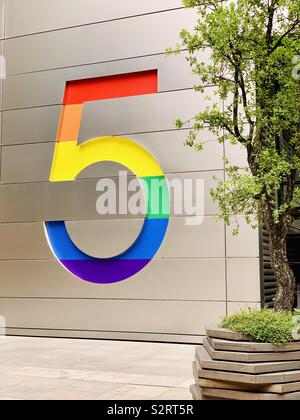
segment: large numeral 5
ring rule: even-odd
[[[150,153],[140,145],[128,139],[117,137],[99,137],[78,145],[78,138],[84,102],[104,99],[153,93],[157,93],[157,71],[150,71],[141,73],[71,82],[67,84],[63,104],[50,177],[51,182],[72,181],[86,168],[94,163],[108,161],[116,162],[130,169],[140,180],[144,188],[148,205],[148,210],[142,230],[137,240],[130,248],[120,255],[107,259],[94,258],[81,251],[71,239],[67,231],[64,221],[45,222],[45,230],[49,244],[54,254],[64,268],[77,277],[85,281],[102,284],[108,284],[122,281],[134,275],[143,269],[153,258],[159,249],[167,231],[169,220],[169,196],[167,184],[163,173],[158,163]],[[168,212],[161,211],[157,214],[152,214],[153,202],[155,208],[162,209],[161,205],[156,204],[162,200],[168,203]],[[151,187],[152,181],[159,179],[160,189],[152,191]],[[161,193],[161,187],[163,192],[163,197]]]

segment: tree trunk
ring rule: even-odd
[[[277,291],[276,295],[274,308],[278,311],[285,311],[292,312],[294,308],[295,290],[296,285],[295,276],[289,265],[287,254],[287,247],[286,238],[279,237],[275,237],[271,234],[270,250],[271,254],[271,259],[272,265],[277,281]]]

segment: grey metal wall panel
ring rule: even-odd
[[[147,332],[171,334],[189,334],[204,335],[206,324],[213,322],[218,323],[226,311],[226,303],[216,302],[207,302],[149,301],[105,300],[75,300],[69,299],[63,300],[41,299],[0,299],[0,311],[6,317],[8,327],[29,328],[79,330],[87,330],[141,332]]]
[[[176,209],[183,209],[183,215],[185,216],[189,214],[188,206],[189,202],[193,207],[196,203],[196,198],[199,200],[203,206],[203,211],[201,208],[201,215],[218,215],[218,208],[217,204],[213,202],[211,195],[211,190],[216,187],[216,182],[215,178],[224,179],[224,171],[208,171],[206,172],[195,172],[171,174],[172,175],[166,174],[166,178],[170,182],[171,210],[171,214],[177,216]],[[202,195],[202,191],[199,190],[196,197],[196,182],[201,180],[204,184],[203,198]],[[173,191],[172,185],[179,185],[178,180],[182,187],[182,195],[181,192],[181,187],[176,189],[174,193]],[[189,184],[193,188],[189,193]]]
[[[34,144],[15,146],[7,146],[2,148],[2,156],[1,179],[2,183],[17,183],[26,182],[45,181],[49,180],[50,173],[55,144],[53,143],[37,143],[39,144]]]
[[[242,301],[244,302],[228,302],[227,308],[227,312],[229,316],[237,313],[238,312],[239,312],[251,309],[261,310],[262,306],[260,302],[248,302]]]
[[[144,220],[141,217],[140,219],[126,220],[116,220],[115,222],[109,221],[104,222],[94,221],[72,222],[67,222],[67,229],[74,243],[83,251],[92,256],[99,258],[108,258],[113,257],[122,253],[130,247],[138,238],[142,229]]]
[[[233,234],[234,224],[227,228],[226,242],[227,250],[227,254],[229,258],[248,258],[252,257],[255,258],[259,258],[260,254],[259,241],[259,229],[254,229],[249,225],[246,222],[243,216],[238,216],[239,230],[239,236],[234,236]]]
[[[205,216],[202,224],[198,226],[187,226],[184,218],[174,218],[170,224],[165,241],[160,250],[158,255],[165,258],[172,258],[175,256],[187,258],[225,258],[225,232],[224,223],[217,220],[217,217],[211,216]]]
[[[164,258],[225,258],[225,239],[224,224],[215,217],[205,216],[202,224],[197,226],[187,226],[184,218],[171,218],[169,228],[164,242],[156,257],[157,259]],[[110,221],[88,222],[70,222],[69,227],[72,236],[80,247],[96,256],[101,256],[105,250],[106,244],[100,244],[99,241],[100,232],[104,232],[104,236],[108,242],[112,243],[118,240],[120,235],[124,234],[123,243],[128,238],[133,236],[128,234],[129,227],[128,220],[108,220]],[[92,233],[90,237],[82,234],[85,229],[90,223],[90,227],[86,230]],[[135,233],[138,226],[134,226]],[[114,246],[108,247],[109,251]]]
[[[8,14],[7,21],[7,37],[13,37],[33,33],[58,29],[72,26],[83,25],[128,17],[131,16],[182,7],[182,2],[179,0],[151,0],[151,2],[144,0],[114,0],[112,3],[111,0],[28,0],[9,0],[7,10]]]
[[[206,130],[201,137],[206,142],[205,151],[199,154],[183,146],[186,130],[174,130],[175,118],[188,119],[208,105],[206,96],[214,91],[209,87],[204,95],[194,93],[191,88],[199,81],[190,71],[184,56],[165,58],[163,51],[177,42],[179,30],[193,26],[198,16],[191,10],[160,11],[182,6],[181,0],[127,0],[26,0],[8,0],[7,38],[1,45],[1,23],[4,0],[0,0],[0,49],[5,41],[8,76],[3,84],[3,139],[0,188],[0,267],[1,273],[0,314],[6,316],[11,333],[46,334],[47,330],[62,336],[122,338],[175,340],[199,340],[197,336],[205,334],[205,324],[218,321],[226,314],[226,300],[238,277],[238,271],[227,270],[226,257],[258,256],[258,242],[254,232],[249,232],[242,223],[242,236],[233,240],[223,223],[216,218],[217,209],[209,193],[214,184],[213,177],[224,178],[224,148]],[[158,160],[169,179],[203,178],[205,182],[205,201],[203,223],[197,226],[189,226],[185,217],[171,217],[169,229],[161,249],[147,268],[126,282],[102,287],[84,282],[72,276],[58,264],[48,246],[43,229],[43,220],[68,220],[67,227],[75,243],[89,254],[103,257],[117,254],[129,246],[139,233],[143,221],[142,217],[120,216],[99,216],[96,211],[96,184],[99,178],[116,176],[119,166],[109,163],[94,165],[81,173],[77,182],[48,183],[65,81],[141,71],[159,69],[159,94],[91,103],[86,106],[80,140],[107,135],[124,135],[145,146]],[[242,295],[247,303],[255,293],[251,290]],[[208,63],[210,52],[206,50],[201,58]],[[254,288],[260,287],[255,276]]]
[[[143,223],[143,219],[135,219],[126,221],[116,220],[115,222],[109,221],[102,223],[98,221],[70,222],[67,223],[68,229],[73,240],[83,250],[90,252],[96,256],[103,257],[123,252],[136,238],[140,232]],[[48,245],[42,223],[1,223],[0,230],[3,240],[0,244],[0,260],[53,260],[55,259]],[[105,241],[102,240],[105,236]]]
[[[227,264],[227,288],[228,300],[232,302],[257,302],[261,300],[260,283],[260,258],[229,258]],[[244,273],[243,277],[240,273]]]
[[[233,145],[230,141],[226,141],[225,146],[225,151],[226,157],[230,162],[231,165],[234,165],[240,168],[247,168],[249,164],[248,165],[247,156],[247,151],[246,147],[240,144],[237,144]]]
[[[0,0],[0,39],[3,39],[5,34],[5,14],[6,0]]]
[[[137,142],[147,148],[157,159],[165,173],[171,174],[171,173],[213,170],[222,170],[224,166],[223,155],[223,146],[217,142],[209,132],[204,131],[202,135],[203,139],[208,142],[201,153],[196,153],[193,149],[184,146],[184,141],[187,135],[188,131],[170,131],[127,136],[132,140]],[[43,181],[49,181],[50,170],[53,157],[54,147],[54,143],[39,143],[37,144],[32,144],[13,146],[5,146],[2,150],[2,183],[17,183]],[[106,163],[93,165],[84,171],[79,178],[105,177],[118,175],[118,171],[120,167],[116,168],[116,165]],[[184,155],[184,160],[177,157]]]
[[[105,299],[117,299],[172,300],[182,301],[189,300],[201,301],[205,300],[222,301],[226,300],[225,279],[225,261],[221,259],[174,259],[170,260],[155,260],[142,272],[124,282],[108,286],[101,286],[87,283],[73,277],[56,262],[50,261],[0,261],[1,278],[11,280],[1,282],[1,297],[18,298],[52,298]]]
[[[209,102],[206,98],[208,94],[214,101],[213,88],[207,88],[203,95],[190,90],[116,99],[104,101],[93,102],[85,104],[80,138],[85,141],[90,138],[108,135],[125,135],[157,131],[166,131],[175,129],[175,118],[190,119],[193,115],[205,109]],[[61,106],[51,106],[9,111],[3,111],[3,145],[9,145],[55,141]]]
[[[3,239],[0,243],[0,260],[11,260],[13,264],[18,260],[24,260],[28,259],[33,261],[42,259],[46,260],[53,259],[53,255],[45,239],[44,228],[42,223],[0,223],[0,231]],[[4,285],[7,281],[3,281]]]
[[[29,144],[14,146],[6,146],[2,148],[2,184],[21,183],[46,182],[49,180],[54,151],[55,143],[39,143],[35,144]],[[98,178],[107,177],[114,177],[119,175],[119,171],[121,170],[125,171],[125,168],[111,162],[105,162],[93,165],[84,170],[78,177],[78,179]]]
[[[2,111],[3,106],[4,86],[4,79],[6,76],[6,61],[4,55],[4,41],[1,41],[0,39],[0,111]],[[2,112],[0,112],[0,119],[2,119]]]
[[[121,218],[130,218],[135,217],[130,215],[98,215],[96,208],[96,203],[101,194],[97,189],[97,184],[100,179],[83,179],[76,182],[60,182],[56,183],[46,182],[11,184],[2,185],[0,193],[0,218],[1,222],[26,222],[58,220],[91,220]],[[210,190],[216,184],[212,176],[224,177],[223,171],[217,172],[209,172],[204,172],[170,175],[166,175],[170,182],[175,178],[181,181],[181,185],[186,180],[190,180],[193,190],[193,197],[190,198],[193,205],[195,199],[196,179],[204,180],[204,215],[217,214],[217,209],[210,196]],[[179,206],[184,196],[179,189],[179,197],[172,192],[171,197],[171,211],[174,215],[173,209]],[[119,190],[120,186],[118,178],[114,178],[117,196],[116,205],[119,209]],[[134,192],[128,192],[128,200],[136,193]],[[183,206],[183,215],[188,215],[188,210],[184,211],[185,207]]]
[[[215,217],[205,216],[202,225],[196,226],[185,226],[185,218],[172,218],[170,221],[170,227],[163,246],[156,257],[156,259],[167,258],[225,258],[224,243],[224,225],[221,221],[217,222]],[[55,258],[49,250],[42,223],[14,223],[10,224],[0,224],[0,230],[3,239],[0,248],[0,260],[54,260]],[[81,222],[79,221],[68,223],[69,228],[73,238],[77,241],[79,246],[98,255],[113,249],[113,243],[120,238],[122,244],[128,243],[128,240],[132,238],[132,233],[128,234],[128,229],[131,228],[136,232],[140,225],[140,221],[134,220],[117,220],[99,221],[96,223],[91,221]],[[82,236],[83,227],[93,234],[88,238],[86,232]],[[104,231],[106,234],[106,244],[101,243]],[[91,226],[95,228],[92,232]]]
[[[206,130],[203,131],[202,139],[207,142],[202,153],[197,153],[192,149],[183,145],[188,131],[171,131],[129,135],[123,137],[131,139],[146,147],[159,163],[163,171],[167,174],[176,174],[182,172],[195,172],[220,170],[224,170],[223,147],[219,142],[215,140],[214,136]],[[80,178],[105,176],[114,176],[116,173],[111,165],[107,163],[106,165],[102,164],[96,165],[89,168],[80,174]]]
[[[67,81],[106,76],[158,69],[159,73],[159,92],[191,88],[199,82],[199,78],[192,74],[184,55],[167,57],[163,54],[148,57],[142,57],[105,63],[60,69],[36,73],[32,73],[10,76],[5,80],[4,99],[4,109],[15,109],[29,107],[35,107],[49,105],[61,104],[65,87]],[[203,53],[201,57],[203,61],[208,61],[209,55],[209,51]]]
[[[60,106],[49,106],[51,107],[32,108],[3,112],[3,144],[13,144],[36,143],[51,141],[55,141],[61,108]]]
[[[2,114],[0,111],[0,157],[2,153]],[[0,84],[0,94],[1,92],[1,82]],[[0,177],[0,184],[1,182],[1,175]]]
[[[31,183],[3,185],[1,189],[0,218],[1,222],[16,222],[62,220],[96,220],[99,218],[111,218],[114,216],[99,216],[96,209],[96,202],[100,194],[96,189],[98,179],[82,180],[75,182],[49,183]],[[117,206],[119,196],[117,190]]]
[[[206,88],[204,94],[200,95],[192,90],[149,95],[136,97],[122,98],[105,101],[89,102],[84,107],[83,116],[80,133],[80,140],[82,141],[102,135],[114,135],[146,132],[162,130],[166,130],[174,127],[176,118],[181,118],[184,120],[188,120],[196,114],[203,110],[208,106],[209,102],[206,98],[209,94],[213,97],[214,88]]]
[[[6,40],[6,51],[8,74],[26,73],[32,71],[47,70],[62,67],[75,66],[94,63],[154,54],[162,52],[167,48],[174,45],[174,40],[178,39],[178,34],[183,27],[192,28],[196,21],[197,17],[193,10],[178,10],[100,24],[64,30]]]

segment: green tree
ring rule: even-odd
[[[218,202],[221,216],[228,225],[232,222],[232,215],[244,214],[248,224],[255,225],[263,221],[269,234],[271,260],[277,281],[277,292],[275,302],[275,309],[289,311],[293,309],[295,286],[295,277],[289,266],[287,255],[287,236],[295,219],[300,216],[300,189],[297,182],[300,166],[300,80],[298,61],[300,57],[300,0],[239,0],[233,1],[211,0],[183,0],[184,7],[195,9],[199,16],[197,23],[193,31],[182,30],[181,41],[175,49],[170,49],[167,53],[179,53],[186,49],[191,71],[200,77],[199,86],[195,87],[196,91],[204,92],[204,86],[216,86],[217,95],[226,104],[223,111],[217,102],[188,121],[177,120],[177,128],[189,127],[187,144],[200,152],[205,146],[205,139],[201,137],[201,131],[206,127],[215,134],[220,142],[230,141],[234,144],[240,144],[245,148],[249,166],[243,169],[236,167],[226,160],[227,182],[219,181],[217,186],[212,192],[213,199]],[[202,63],[200,51],[210,48],[211,58],[209,63]],[[280,202],[275,198],[280,189],[285,190]]]

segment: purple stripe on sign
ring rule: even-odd
[[[60,260],[61,264],[70,272],[81,279],[91,283],[104,284],[110,284],[120,282],[133,276],[140,271],[152,261],[148,259],[130,260],[102,260],[92,259],[90,260]]]

